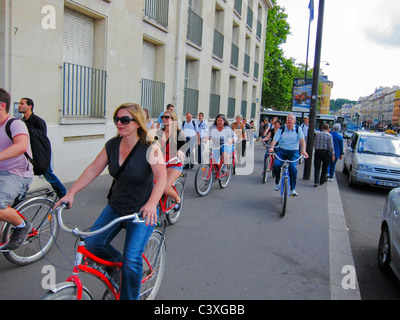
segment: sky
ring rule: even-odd
[[[334,85],[331,96],[332,99],[343,98],[356,101],[361,97],[365,97],[374,93],[376,88],[381,86],[386,87],[400,86],[400,17],[399,0],[325,0],[323,35],[321,57],[321,67],[322,71]],[[297,63],[305,63],[306,59],[309,18],[309,11],[308,7],[310,0],[277,0],[277,5],[284,8],[288,16],[287,21],[291,27],[291,33],[288,37],[286,44],[281,45],[286,57],[295,59]],[[311,29],[308,64],[313,69],[316,43],[316,38],[320,0],[314,0],[315,10],[315,18],[311,25]]]

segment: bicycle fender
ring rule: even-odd
[[[56,293],[66,288],[73,287],[77,287],[75,283],[73,282],[62,282],[50,287],[49,290],[50,291],[54,293]],[[83,290],[85,290],[87,294],[89,294],[92,300],[93,300],[93,298],[88,289],[84,286],[83,285]]]

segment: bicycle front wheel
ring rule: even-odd
[[[41,259],[52,247],[58,234],[59,228],[56,215],[51,213],[54,205],[54,202],[49,199],[43,198],[35,198],[22,203],[15,208],[25,219],[31,222],[32,226],[32,231],[27,236],[25,242],[15,250],[2,253],[11,262],[17,265],[28,265]],[[2,243],[8,242],[14,226],[10,224],[6,224],[3,231],[2,238]]]
[[[267,156],[264,163],[263,179],[263,183],[266,183],[268,179],[268,176],[270,171],[271,157],[269,156]]]
[[[228,168],[226,173],[222,175],[222,176],[218,181],[221,188],[226,188],[228,185],[231,179],[232,173],[232,166],[230,165],[228,165]]]
[[[181,200],[181,207],[179,211],[170,210],[170,212],[166,214],[166,217],[168,221],[171,225],[175,224],[179,219],[182,212],[183,205],[184,199],[184,195],[185,183],[184,178],[180,177],[175,181],[174,185],[175,189]],[[167,204],[167,208],[171,207],[173,205],[172,200],[170,197]]]
[[[57,291],[53,291],[49,290],[45,294],[41,299],[42,300],[77,300],[77,287],[75,286],[67,286]],[[87,290],[86,288],[82,288],[82,296],[81,300],[93,300],[90,294]]]
[[[154,300],[159,290],[162,280],[165,268],[165,264],[166,248],[164,239],[162,234],[158,231],[154,231],[151,235],[149,240],[145,248],[143,255],[143,274],[140,295],[140,300]]]
[[[206,196],[210,191],[212,186],[213,180],[212,166],[209,164],[202,164],[204,165],[200,165],[196,173],[195,178],[195,189],[198,195],[202,197]]]
[[[284,217],[286,213],[287,206],[288,194],[289,182],[287,177],[283,179],[282,185],[281,204],[281,217]]]

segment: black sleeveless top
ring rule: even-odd
[[[150,165],[147,160],[147,152],[151,146],[147,144],[140,144],[139,140],[139,145],[129,162],[121,173],[119,177],[114,184],[111,197],[109,199],[109,203],[112,208],[122,216],[138,212],[147,202],[153,189],[154,177]],[[105,146],[108,159],[108,166],[109,172],[112,177],[116,175],[119,168],[119,151],[121,140],[122,138],[117,137],[108,141]]]

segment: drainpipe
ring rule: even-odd
[[[175,97],[174,95],[175,110],[178,111],[179,91],[180,69],[180,64],[181,56],[180,52],[181,48],[181,33],[182,28],[181,24],[183,12],[182,11],[183,4],[183,0],[179,0],[178,15],[177,30],[178,28],[176,46],[175,68]]]
[[[11,0],[5,0],[4,9],[5,18],[4,21],[4,63],[3,61],[4,69],[4,89],[11,94],[11,64],[12,42],[12,4]]]

